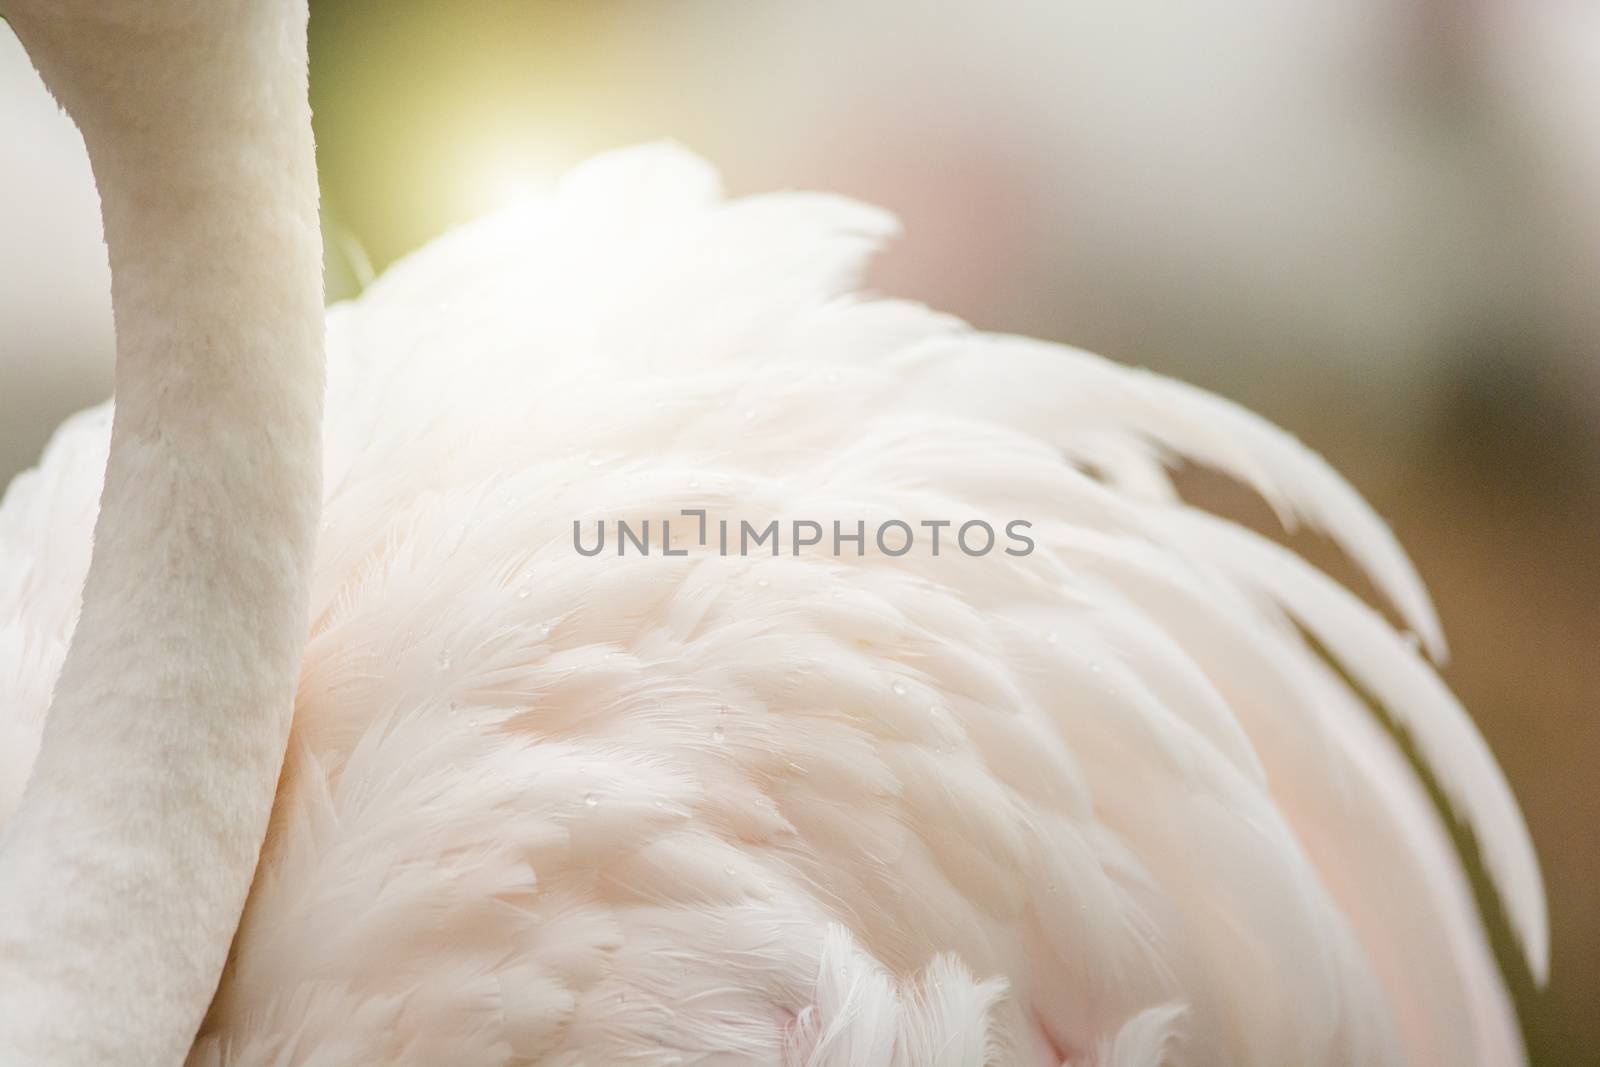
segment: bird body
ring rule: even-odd
[[[1284,549],[1182,502],[1165,473],[1179,455],[1225,470],[1344,545],[1435,651],[1439,634],[1425,595],[1386,529],[1317,458],[1250,414],[1195,390],[1060,346],[983,334],[921,307],[853,292],[868,255],[894,228],[883,212],[830,196],[784,194],[726,202],[708,165],[663,145],[610,154],[577,169],[556,192],[446,235],[328,314],[324,501],[292,734],[264,849],[222,983],[188,1060],[195,1067],[366,1064],[874,1067],[1520,1063],[1520,1037],[1466,880],[1440,820],[1398,747],[1312,641],[1398,717],[1479,839],[1536,968],[1546,936],[1537,869],[1515,805],[1481,740],[1418,650],[1377,613]],[[0,670],[8,690],[0,821],[15,802],[72,629],[107,444],[108,409],[73,419],[0,507]],[[779,529],[776,543],[720,545],[720,524]],[[969,553],[955,532],[975,520],[1000,533],[991,551]],[[616,536],[618,522],[655,531],[649,551]],[[1003,534],[1020,520],[1032,550]]]

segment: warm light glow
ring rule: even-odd
[[[467,216],[475,216],[533,200],[549,193],[577,157],[576,153],[565,152],[547,140],[529,137],[515,142],[493,145],[482,152],[477,158],[459,161],[462,184],[461,207]]]

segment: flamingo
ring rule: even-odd
[[[392,268],[357,299],[323,311],[303,0],[5,0],[4,13],[84,138],[100,189],[117,329],[116,401],[69,419],[0,506],[0,1063],[36,1065],[762,1065],[806,1067],[1512,1064],[1525,1060],[1514,1015],[1461,864],[1417,775],[1363,698],[1388,710],[1473,833],[1533,974],[1547,974],[1548,934],[1539,869],[1516,802],[1485,744],[1432,667],[1446,647],[1425,590],[1388,529],[1316,455],[1251,413],[1198,390],[1056,344],[981,333],[917,305],[855,293],[865,261],[895,227],[883,211],[822,194],[724,199],[713,168],[672,145],[623,150],[581,165],[554,192],[448,234]],[[1326,532],[1367,572],[1405,629],[1281,546],[1185,503],[1167,476],[1180,457],[1236,476],[1292,521]]]

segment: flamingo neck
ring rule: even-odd
[[[307,95],[304,0],[67,0],[0,0],[46,81],[81,126],[101,193],[117,332],[116,409],[94,549],[74,638],[60,675],[34,771],[0,846],[0,1061],[47,1065],[181,1064],[215,989],[254,872],[285,749],[306,622],[310,561],[319,509],[323,323],[316,179]]]

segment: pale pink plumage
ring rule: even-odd
[[[788,194],[724,203],[709,167],[671,147],[602,156],[570,176],[556,195],[451,233],[398,265],[357,301],[330,309],[326,505],[293,738],[265,851],[229,969],[189,1063],[197,1067],[736,1065],[811,1067],[1506,1064],[1523,1060],[1514,1018],[1461,868],[1435,812],[1394,744],[1301,633],[1304,626],[1411,731],[1457,811],[1472,824],[1536,973],[1547,964],[1543,889],[1520,813],[1477,732],[1419,654],[1377,614],[1280,547],[1182,505],[1165,481],[1164,460],[1183,455],[1225,469],[1346,546],[1433,650],[1443,647],[1425,592],[1387,530],[1319,459],[1251,415],[1198,391],[1058,346],[980,334],[917,306],[850,295],[866,257],[894,226],[882,212],[832,197]],[[0,508],[0,686],[15,696],[0,719],[0,820],[16,802],[70,630],[88,549],[108,422],[103,411],[73,419]],[[572,520],[661,518],[698,506],[731,518],[1032,520],[1033,556],[851,556],[585,558],[572,551]]]

